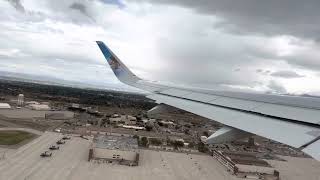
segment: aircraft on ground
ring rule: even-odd
[[[268,138],[291,146],[297,148],[310,155],[315,159],[320,160],[320,98],[264,94],[227,91],[206,90],[202,90],[198,88],[184,88],[165,85],[155,82],[151,82],[141,79],[131,72],[103,42],[99,41],[96,42],[105,58],[116,76],[120,81],[131,86],[150,92],[146,97],[155,100],[159,105],[149,111],[152,112],[160,111],[168,105],[205,117],[226,125],[207,138],[207,143],[218,143],[232,141],[240,138],[249,137],[254,134]]]

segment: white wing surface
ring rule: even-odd
[[[320,98],[261,94],[225,91],[203,90],[196,88],[180,88],[142,80],[131,72],[114,54],[102,41],[96,41],[99,47],[111,68],[120,81],[131,86],[150,92],[147,97],[154,100],[158,103],[166,104],[208,118],[226,125],[226,128],[216,133],[209,137],[213,141],[219,142],[222,140],[228,140],[232,139],[231,135],[255,134],[261,136],[298,148],[310,155],[316,159],[320,160]]]

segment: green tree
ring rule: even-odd
[[[155,145],[157,146],[162,145],[162,141],[160,139],[154,138],[150,138],[149,140],[150,144]]]
[[[204,131],[203,134],[204,136],[209,137],[209,135],[208,131]]]
[[[194,148],[195,144],[192,142],[191,141],[188,145],[189,148]]]
[[[150,125],[148,125],[144,128],[146,128],[146,131],[150,131],[154,128]]]
[[[205,153],[209,152],[209,150],[207,146],[202,142],[200,142],[196,145],[198,146],[198,151],[201,152]]]
[[[175,149],[178,149],[178,147],[183,147],[184,145],[185,144],[181,141],[173,141],[172,144]]]
[[[144,147],[148,147],[148,138],[146,137],[142,137],[139,142],[141,142],[139,144]]]

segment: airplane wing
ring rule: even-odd
[[[120,81],[131,86],[150,92],[147,97],[154,100],[160,105],[165,104],[205,117],[226,125],[210,136],[207,140],[208,143],[217,143],[234,140],[237,138],[249,136],[254,134],[268,138],[291,146],[300,149],[314,158],[320,161],[320,98],[290,96],[261,94],[225,91],[203,90],[195,88],[185,88],[170,86],[144,80],[138,77],[131,72],[103,42],[97,40],[97,44],[114,73]]]

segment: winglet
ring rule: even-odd
[[[105,58],[110,66],[112,70],[118,79],[122,82],[129,85],[134,83],[141,79],[131,72],[109,48],[101,41],[96,41],[96,42]]]

